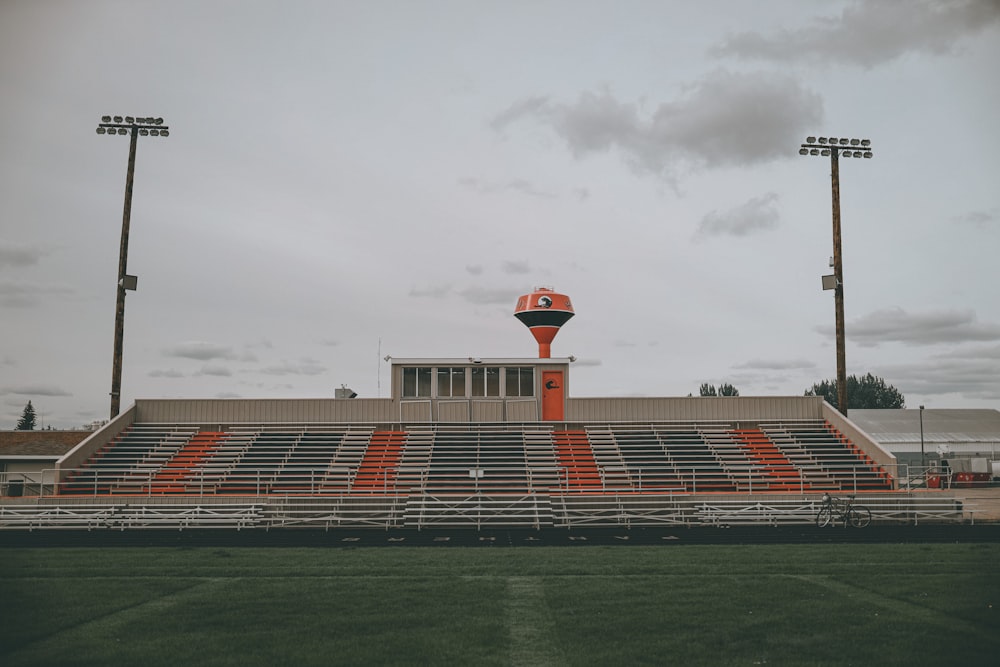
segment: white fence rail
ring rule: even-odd
[[[424,494],[360,497],[346,494],[338,497],[311,498],[270,496],[239,502],[190,498],[190,502],[125,499],[100,503],[52,499],[0,504],[0,531],[65,529],[104,530],[225,528],[229,529],[333,529],[346,527],[387,529],[470,528],[519,528],[524,529],[573,528],[762,525],[814,525],[821,505],[820,496],[758,499],[632,494],[556,494],[435,496]],[[974,522],[975,510],[956,499],[893,494],[856,497],[853,502],[871,510],[872,526]]]

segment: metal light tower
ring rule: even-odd
[[[921,453],[921,466],[926,470],[925,446],[924,437],[924,429],[923,418],[925,406],[920,404],[919,409],[920,437]]]
[[[839,166],[839,157],[852,158],[872,158],[871,140],[865,139],[826,137],[808,137],[800,149],[800,155],[829,156],[831,160],[833,234],[834,253],[833,258],[834,274],[831,281],[824,278],[823,289],[835,289],[838,409],[845,417],[848,413],[847,384],[845,348],[843,271],[842,265]]]
[[[125,295],[127,290],[136,290],[137,278],[126,273],[128,244],[135,161],[138,136],[169,136],[169,127],[163,125],[163,119],[150,117],[142,118],[114,116],[103,116],[96,130],[99,135],[123,136],[130,135],[130,146],[126,182],[119,261],[113,361],[110,418],[114,419],[120,411],[122,364]]]

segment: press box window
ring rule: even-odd
[[[507,397],[532,397],[534,394],[534,369],[530,367],[510,367],[505,369],[506,373],[505,382],[505,392]]]
[[[437,395],[440,397],[466,397],[466,369],[463,367],[455,367],[453,368],[437,368]]]
[[[416,397],[425,397],[429,398],[431,395],[431,368],[403,368],[403,384],[402,393],[403,397],[411,398]]]
[[[472,397],[500,397],[500,368],[496,367],[474,367],[471,369],[472,389]]]

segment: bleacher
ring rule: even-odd
[[[863,451],[825,421],[812,419],[749,424],[660,422],[558,425],[534,424],[413,425],[240,424],[206,430],[184,425],[134,424],[66,475],[57,492],[66,496],[138,495],[151,496],[199,495],[236,496],[482,496],[736,493],[891,490],[892,478]]]

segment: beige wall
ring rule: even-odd
[[[445,421],[532,421],[538,418],[537,400],[509,399],[459,400],[417,399],[398,402],[390,399],[147,399],[135,402],[135,421],[145,423],[173,423],[201,425],[206,428],[242,423],[383,423]],[[763,421],[777,419],[818,419],[824,417],[822,397],[687,397],[667,398],[637,397],[633,398],[568,398],[566,409],[566,422],[637,421]]]
[[[395,422],[398,418],[393,409],[392,399],[358,399],[149,399],[136,401],[137,415],[136,421],[144,423],[182,423],[202,425],[206,427],[239,423],[267,423],[296,422],[300,423]]]
[[[688,397],[666,398],[638,397],[634,398],[572,398],[567,401],[566,422],[633,421],[652,421],[669,420],[692,421],[763,421],[775,419],[817,419],[822,417],[822,397]]]

